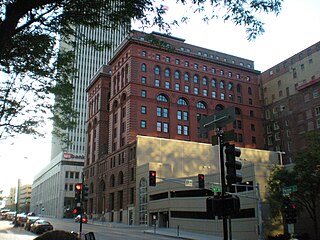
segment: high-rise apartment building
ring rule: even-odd
[[[304,147],[306,143],[304,135],[307,131],[320,131],[320,41],[272,67],[261,74],[260,78],[264,103],[265,121],[265,148],[271,150],[278,151],[284,164],[290,163],[294,162],[294,156],[298,151]]]
[[[264,148],[262,119],[263,113],[259,92],[258,71],[254,70],[254,62],[249,60],[188,44],[182,39],[156,33],[149,34],[134,31],[120,45],[111,61],[95,75],[88,89],[87,147],[86,152],[84,173],[89,189],[89,200],[86,205],[87,212],[99,216],[105,216],[110,213],[108,221],[127,221],[125,216],[130,215],[130,209],[136,204],[134,200],[137,192],[136,177],[137,135],[201,143],[211,143],[211,137],[215,135],[214,129],[207,134],[201,133],[199,120],[204,116],[208,116],[232,106],[236,109],[235,121],[229,125],[224,130],[234,130],[234,143],[240,147],[260,149]]]

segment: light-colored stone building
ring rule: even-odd
[[[66,153],[61,153],[55,158],[39,173],[35,177],[32,186],[31,205],[29,209],[39,215],[62,218],[64,214],[65,210],[73,208],[75,205],[74,197],[75,198],[74,184],[81,182],[81,177],[83,165],[83,156],[78,156]]]
[[[140,224],[151,225],[154,218],[158,219],[156,223],[159,227],[181,228],[188,230],[204,232],[218,236],[222,235],[222,219],[209,217],[206,213],[206,198],[212,193],[211,189],[213,185],[219,185],[220,181],[219,150],[218,146],[213,146],[209,144],[142,136],[137,136],[136,151],[136,160],[137,164],[136,179],[135,205],[130,206],[126,209],[121,209],[117,211],[106,211],[105,217],[107,221],[119,221],[120,214],[124,223],[131,224]],[[260,228],[264,233],[268,226],[268,206],[264,203],[266,191],[266,182],[269,172],[278,161],[278,154],[274,152],[252,149],[242,149],[241,160],[243,165],[242,172],[244,183],[250,183],[245,187],[239,185],[238,189],[241,202],[241,213],[232,221],[233,235],[236,239],[257,239]],[[148,175],[150,170],[155,170],[157,174],[157,187],[148,187]],[[197,185],[197,177],[199,173],[205,174],[206,190],[200,190]],[[191,187],[185,187],[185,179],[194,180]],[[259,195],[261,202],[258,201]]]

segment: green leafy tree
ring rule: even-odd
[[[299,151],[295,159],[293,168],[289,169],[281,167],[275,167],[272,172],[268,181],[268,200],[271,205],[272,215],[276,217],[283,213],[283,200],[282,189],[289,186],[296,185],[298,190],[297,192],[290,194],[290,199],[298,205],[298,209],[306,211],[313,222],[314,235],[316,240],[319,240],[319,227],[320,193],[320,133],[316,132],[310,132],[306,134],[307,143],[307,147]]]
[[[77,114],[73,109],[71,98],[73,90],[70,80],[74,75],[76,70],[72,67],[73,57],[73,52],[60,52],[57,44],[63,35],[63,41],[75,47],[75,41],[81,41],[86,44],[91,44],[98,49],[103,50],[109,47],[111,43],[105,42],[97,42],[78,32],[75,26],[81,25],[93,28],[113,29],[119,26],[127,26],[132,19],[139,21],[146,27],[158,26],[161,30],[169,32],[172,25],[178,25],[183,22],[188,22],[191,17],[182,15],[181,19],[166,20],[167,7],[154,0],[0,0],[0,73],[0,127],[0,140],[21,133],[42,135],[41,128],[46,122],[46,117],[49,113],[59,131],[54,133],[62,138],[65,129],[74,127]],[[237,25],[247,26],[248,38],[253,39],[264,31],[263,24],[257,17],[262,12],[279,14],[283,0],[268,0],[264,1],[256,0],[247,1],[229,0],[177,0],[175,4],[189,5],[193,12],[201,14],[205,22],[218,17],[230,21]]]

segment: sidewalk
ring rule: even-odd
[[[154,227],[141,225],[129,225],[121,223],[108,222],[104,222],[95,220],[96,221],[89,220],[88,224],[101,225],[105,225],[106,227],[117,228],[132,228],[139,229],[143,232],[147,234],[153,235],[154,234],[159,235],[166,236],[179,239],[196,240],[221,240],[224,238],[220,237],[211,235],[192,232],[183,230],[184,229],[170,228],[158,228],[154,229]]]

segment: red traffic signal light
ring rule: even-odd
[[[149,171],[149,186],[156,186],[156,171]]]
[[[202,189],[205,188],[204,174],[198,174],[198,187]]]
[[[80,215],[82,212],[82,208],[80,207],[76,207],[73,209],[73,213],[76,215]]]
[[[81,191],[82,189],[82,184],[81,183],[77,183],[75,186],[76,191]]]

